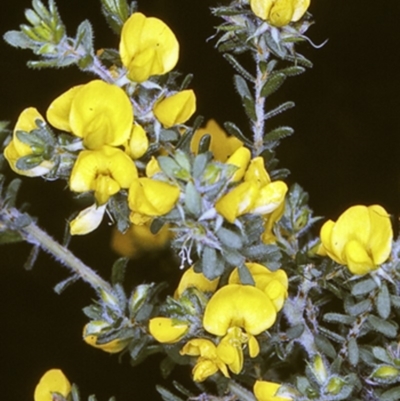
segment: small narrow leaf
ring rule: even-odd
[[[371,293],[377,286],[376,282],[372,279],[368,278],[368,279],[360,281],[354,285],[351,291],[352,295],[357,296]]]
[[[202,273],[210,280],[213,280],[218,277],[223,273],[224,269],[224,264],[218,256],[216,249],[206,246],[205,245],[201,258]]]
[[[234,84],[235,88],[240,96],[241,96],[241,98],[247,97],[251,98],[252,96],[247,83],[243,77],[239,75],[234,75]]]
[[[161,396],[164,401],[185,401],[179,397],[175,395],[164,387],[160,386],[161,385],[156,385],[156,389]]]
[[[267,120],[282,113],[287,110],[291,109],[291,108],[295,107],[295,103],[291,101],[289,101],[284,103],[272,110],[265,114],[264,119]]]
[[[255,109],[255,103],[253,99],[248,97],[245,97],[242,99],[244,108],[247,115],[250,120],[255,121],[257,120],[257,117]]]
[[[130,258],[125,257],[121,257],[114,262],[112,268],[111,279],[111,283],[114,285],[123,283],[125,276],[126,269],[129,259]]]
[[[293,128],[287,126],[284,126],[277,128],[267,133],[264,139],[264,143],[268,145],[268,142],[278,141],[293,134],[294,132]]]
[[[255,283],[254,279],[249,270],[247,266],[244,263],[240,265],[238,269],[239,275],[240,280],[243,285],[255,285]]]
[[[251,144],[251,142],[245,136],[242,132],[234,123],[230,122],[225,122],[223,125],[228,132],[229,134],[234,136],[241,141],[246,144]]]
[[[378,317],[373,315],[369,315],[368,318],[368,322],[374,331],[378,332],[384,335],[389,338],[395,338],[397,334],[397,332],[398,326],[393,322],[387,321]]]
[[[185,193],[185,205],[188,211],[196,217],[199,217],[201,213],[202,209],[202,200],[200,195],[195,186],[192,182],[188,182],[186,186]]]
[[[358,364],[359,360],[359,348],[356,339],[352,337],[352,338],[349,339],[348,344],[348,357],[349,361],[352,366],[356,366]]]
[[[238,73],[246,79],[252,82],[256,81],[255,80],[255,78],[243,67],[241,65],[236,59],[235,57],[228,53],[225,53],[223,56],[233,67]]]
[[[72,284],[76,282],[79,278],[79,276],[75,275],[74,275],[70,277],[57,284],[54,288],[54,291],[59,295],[67,288]]]
[[[261,96],[263,97],[267,97],[274,93],[275,92],[282,86],[285,81],[287,77],[285,74],[281,73],[273,73],[267,80],[261,90]]]
[[[333,345],[332,344],[325,336],[319,334],[315,336],[315,344],[317,348],[319,351],[333,359],[336,358],[336,351]]]
[[[378,313],[380,317],[386,320],[389,316],[391,311],[391,304],[390,295],[386,284],[384,283],[383,283],[380,288],[378,294],[378,296],[376,300],[376,308]]]

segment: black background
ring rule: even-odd
[[[292,173],[288,181],[300,183],[310,194],[310,204],[317,214],[336,219],[341,212],[352,204],[381,204],[397,219],[400,207],[399,128],[400,124],[399,31],[400,3],[396,0],[387,0],[380,2],[360,0],[313,0],[310,10],[316,21],[307,34],[316,44],[330,39],[322,49],[316,50],[308,44],[303,44],[303,51],[314,63],[314,68],[304,75],[288,80],[281,91],[271,99],[271,107],[287,100],[295,100],[296,108],[270,124],[272,128],[279,123],[295,127],[295,135],[285,140],[277,152],[282,166],[290,169]],[[93,293],[85,284],[77,283],[59,297],[51,288],[66,276],[65,270],[45,255],[40,256],[34,270],[25,272],[22,266],[29,252],[29,246],[13,245],[0,248],[0,306],[1,310],[0,343],[1,397],[9,401],[31,400],[36,382],[46,370],[53,367],[60,367],[72,381],[78,383],[84,396],[96,393],[100,401],[116,394],[118,400],[160,399],[154,389],[154,382],[162,383],[157,370],[158,358],[152,358],[137,369],[130,368],[126,359],[119,365],[117,358],[87,346],[81,339],[81,329],[87,320],[80,309],[89,304]],[[231,69],[213,48],[215,41],[206,41],[219,21],[209,16],[208,7],[218,3],[208,0],[141,0],[138,5],[145,14],[160,17],[170,25],[181,42],[181,54],[178,69],[184,73],[193,72],[195,76],[192,86],[198,97],[198,114],[221,121],[233,120],[246,131],[247,123],[231,84]],[[16,50],[0,42],[1,98],[0,119],[15,122],[22,108],[34,106],[44,113],[49,103],[58,95],[73,85],[87,82],[91,77],[72,68],[60,70],[28,70],[24,63],[32,56],[28,51]],[[65,220],[73,210],[70,193],[63,182],[46,183],[39,179],[25,179],[20,199],[31,203],[30,211],[39,218],[39,223],[58,239],[62,238]],[[102,18],[98,0],[58,0],[59,9],[71,36],[81,20],[88,18],[94,23],[96,48],[118,46],[118,38],[113,35]],[[84,261],[107,277],[115,255],[108,251],[109,230],[105,222],[100,230],[85,237],[73,239],[71,247]],[[0,4],[0,31],[4,33],[24,22],[23,10],[31,5],[29,0],[3,0]],[[130,275],[134,278],[154,279],[158,273],[152,261],[130,266]]]

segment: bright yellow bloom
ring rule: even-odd
[[[134,159],[138,159],[143,156],[146,152],[149,146],[149,141],[145,131],[142,126],[138,124],[134,124],[132,131],[131,136],[128,142],[128,154]]]
[[[164,182],[145,177],[134,179],[129,189],[129,197],[128,195],[129,206],[133,214],[138,214],[153,217],[165,215],[172,210],[179,198],[180,190],[177,186]],[[131,221],[136,217],[131,215],[131,216]]]
[[[254,158],[250,161],[248,166],[244,177],[245,181],[254,181],[261,187],[265,186],[271,183],[271,180],[269,175],[265,168],[264,161],[263,157],[258,157]]]
[[[70,235],[84,235],[89,233],[95,230],[100,224],[103,218],[106,208],[106,204],[99,206],[93,203],[93,205],[81,211],[76,218],[69,223],[70,227]]]
[[[217,287],[219,282],[219,278],[212,280],[207,279],[202,273],[195,273],[193,266],[186,270],[182,276],[178,286],[174,294],[174,298],[179,298],[187,288],[191,288],[193,287],[203,292],[214,292]]]
[[[169,242],[171,235],[168,225],[164,225],[155,235],[150,230],[150,220],[148,223],[141,225],[132,224],[126,233],[121,233],[118,229],[113,230],[111,242],[111,248],[120,255],[134,259],[140,257],[143,253],[161,250],[165,248]]]
[[[245,263],[250,272],[250,273],[254,280],[256,288],[258,288],[264,292],[271,300],[275,307],[276,311],[278,311],[282,309],[284,302],[288,294],[288,278],[286,272],[281,269],[275,271],[271,271],[266,267],[257,263]],[[240,284],[239,270],[236,267],[232,272],[229,278],[229,284]]]
[[[61,395],[65,398],[67,398],[71,391],[71,384],[61,370],[57,369],[51,369],[46,372],[41,378],[35,389],[34,396],[34,401],[52,401],[53,399],[52,393],[57,393]]]
[[[47,119],[53,126],[59,129],[73,134],[83,139],[84,146],[89,149],[98,149],[104,145],[118,146],[124,144],[130,136],[133,122],[133,109],[129,98],[125,92],[118,86],[99,80],[94,80],[86,84],[73,87],[61,95],[52,102],[47,111]]]
[[[243,146],[235,151],[227,160],[226,163],[234,165],[238,168],[231,179],[232,182],[240,181],[244,176],[249,163],[251,158],[251,153],[249,149]]]
[[[117,353],[123,350],[129,343],[131,339],[121,339],[123,340],[117,338],[106,343],[98,343],[97,340],[98,336],[107,332],[110,328],[107,322],[103,321],[92,321],[85,325],[83,331],[83,338],[86,343],[94,347],[102,350],[109,353]]]
[[[165,128],[169,128],[175,125],[183,124],[193,115],[196,110],[196,98],[193,90],[183,90],[165,98],[156,103],[153,109],[153,112],[155,116]]]
[[[257,335],[271,327],[274,323],[276,319],[276,310],[272,302],[266,294],[261,290],[255,287],[247,285],[229,284],[219,289],[210,299],[205,309],[203,320],[203,326],[209,333],[220,336],[226,335],[229,328],[234,327],[239,327],[244,329],[248,334]]]
[[[21,175],[32,177],[41,176],[47,174],[54,167],[54,163],[50,161],[43,161],[37,166],[31,169],[25,170],[18,169],[16,166],[18,159],[24,156],[32,155],[33,151],[31,147],[18,139],[16,133],[19,131],[23,131],[29,133],[33,130],[38,128],[35,121],[38,119],[44,122],[43,118],[36,108],[31,107],[22,111],[18,119],[13,132],[13,138],[4,150],[4,155],[10,166],[13,171]]]
[[[273,228],[276,222],[280,220],[280,219],[283,215],[285,210],[285,202],[283,201],[280,206],[271,213],[265,216],[264,223],[264,229],[265,229],[261,237],[262,241],[266,244],[276,243],[276,237],[273,232]]]
[[[162,171],[159,164],[157,159],[156,159],[153,155],[148,163],[147,163],[145,171],[147,177],[151,177],[157,173]]]
[[[229,373],[225,364],[217,354],[217,347],[210,340],[202,338],[196,338],[187,342],[180,352],[181,355],[199,356],[195,365],[192,371],[194,381],[198,382],[202,382],[208,377],[216,373],[218,370],[222,372],[225,377],[229,377]]]
[[[132,81],[139,82],[145,81],[151,76],[164,74],[172,70],[175,66],[178,60],[179,54],[179,44],[174,34],[168,26],[162,21],[153,17],[148,17],[138,12],[131,15],[129,19],[124,23],[121,34],[121,39],[119,49],[122,62],[128,71],[128,76]]]
[[[149,320],[149,332],[158,342],[170,344],[175,343],[181,340],[188,330],[189,326],[187,323],[166,317],[156,317]]]
[[[240,140],[233,136],[228,136],[226,133],[218,124],[214,119],[209,119],[205,127],[197,130],[192,138],[190,146],[192,152],[197,154],[199,144],[201,139],[204,135],[209,134],[210,136],[210,145],[209,150],[213,153],[215,160],[222,162],[226,162],[227,159],[239,148],[244,145]]]
[[[318,252],[321,255],[327,255],[339,264],[346,265],[353,274],[362,275],[377,269],[379,265],[385,262],[389,257],[391,250],[393,234],[390,217],[384,208],[379,205],[365,206],[357,205],[349,208],[339,217],[335,224],[331,219],[322,226],[320,234],[322,244]]]
[[[119,149],[108,146],[104,146],[100,149],[80,152],[71,172],[70,181],[70,190],[77,192],[82,192],[93,191],[97,202],[101,205],[106,203],[110,197],[115,194],[122,188],[128,188],[131,184],[138,176],[136,166],[126,153]]]
[[[282,397],[276,395],[281,386],[282,385],[277,383],[266,381],[256,381],[253,388],[253,391],[257,401],[291,401],[294,399],[290,397]]]
[[[310,0],[250,0],[250,6],[255,15],[271,24],[272,25],[278,27],[282,27],[292,22],[300,20],[307,10],[310,4]]]

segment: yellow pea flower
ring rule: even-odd
[[[233,223],[237,217],[238,217],[249,212],[253,207],[259,192],[257,185],[253,182],[242,182],[225,195],[218,200],[215,205],[215,208],[219,214],[221,214],[228,222]]]
[[[113,230],[111,242],[111,248],[120,255],[134,259],[140,257],[143,253],[162,250],[167,246],[172,236],[167,224],[165,225],[154,235],[150,230],[150,222],[145,223],[147,224],[139,225],[132,224],[126,233],[121,233],[118,229]]]
[[[194,287],[203,292],[214,292],[217,287],[219,282],[219,278],[212,280],[207,279],[202,273],[195,273],[193,266],[185,271],[181,278],[178,286],[174,294],[174,298],[178,299],[183,293],[186,289]]]
[[[217,348],[214,343],[207,339],[201,338],[194,338],[186,343],[179,353],[182,355],[199,356],[195,365],[192,371],[194,381],[201,382],[205,380],[205,379],[219,371],[226,377],[230,377],[226,365],[220,358],[217,353]]]
[[[336,222],[329,220],[321,228],[320,236],[322,244],[318,252],[321,255],[327,255],[338,263],[347,266],[351,273],[358,275],[366,274],[376,269],[388,259],[391,251],[393,232],[389,215],[383,207],[379,205],[365,206],[361,205],[357,205],[349,208],[340,216]]]
[[[157,160],[153,155],[148,163],[147,163],[145,171],[147,177],[151,177],[157,173],[161,172],[162,171],[159,164]]]
[[[282,384],[266,381],[261,381],[257,380],[254,385],[253,390],[255,396],[258,401],[292,401],[293,399],[292,397],[288,397],[284,396],[284,397],[276,395]]]
[[[284,302],[288,295],[288,278],[286,272],[281,269],[275,271],[271,271],[266,267],[257,263],[250,263],[245,263],[245,264],[254,280],[256,288],[258,288],[264,292],[271,300],[275,307],[276,311],[278,311],[282,309]],[[232,272],[229,278],[229,284],[240,284],[239,270],[236,267]]]
[[[54,167],[54,163],[50,161],[44,161],[34,168],[27,170],[17,169],[16,164],[19,158],[33,154],[32,148],[27,144],[19,140],[16,134],[19,131],[23,131],[28,133],[38,128],[35,121],[38,119],[44,121],[43,118],[36,108],[30,107],[22,111],[18,119],[13,132],[13,137],[9,144],[4,148],[4,155],[10,166],[13,171],[21,175],[32,177],[41,176],[47,174]]]
[[[282,181],[278,180],[270,183],[264,186],[259,189],[258,194],[252,207],[249,211],[249,213],[264,215],[271,213],[279,207],[284,201],[288,188],[286,184]]]
[[[168,26],[162,21],[153,17],[148,17],[138,12],[131,15],[124,24],[122,29],[119,50],[122,62],[128,71],[128,76],[132,81],[139,82],[145,81],[151,76],[164,74],[172,70],[175,66],[179,57],[179,44],[174,34]]]
[[[97,348],[109,353],[117,353],[123,350],[129,343],[131,339],[115,339],[110,341],[106,343],[97,343],[98,336],[102,334],[107,332],[110,328],[107,322],[98,320],[100,321],[92,321],[84,326],[83,333],[83,338],[85,342],[95,348]]]
[[[136,166],[126,153],[119,149],[108,146],[104,146],[100,149],[96,150],[89,150],[80,152],[71,172],[70,181],[70,190],[77,192],[81,192],[94,191],[95,198],[99,205],[105,204],[111,196],[115,194],[122,188],[128,188],[138,175]]]
[[[42,376],[34,391],[34,401],[51,401],[54,399],[52,395],[53,393],[57,393],[61,395],[65,398],[67,398],[71,391],[71,384],[61,370],[57,369],[50,369]]]
[[[149,140],[147,136],[145,131],[142,126],[138,124],[134,124],[128,144],[128,155],[134,159],[138,159],[143,156],[146,152],[149,146]]]
[[[255,15],[271,24],[272,25],[278,27],[282,27],[292,22],[300,20],[307,10],[310,4],[310,0],[250,0],[250,6]]]
[[[153,106],[153,112],[155,116],[165,128],[169,128],[175,125],[183,124],[193,115],[196,110],[196,98],[193,90],[183,90],[160,100]]]
[[[245,181],[255,181],[259,187],[263,187],[271,183],[270,177],[265,167],[265,163],[263,157],[258,157],[254,158],[250,161],[245,173],[244,178]]]
[[[273,232],[273,227],[277,221],[279,221],[282,216],[283,216],[285,209],[285,203],[283,200],[282,203],[271,213],[265,216],[264,221],[264,231],[261,237],[262,241],[266,244],[276,243],[276,237]]]
[[[184,322],[166,317],[156,317],[149,320],[149,332],[158,342],[163,343],[172,344],[177,342],[181,340],[188,330],[189,326],[186,322]]]
[[[129,189],[129,193],[128,198],[129,206],[132,212],[141,215],[153,217],[165,215],[172,210],[179,198],[180,190],[177,186],[164,182],[145,177],[134,179]],[[132,221],[134,216],[130,216]]]
[[[226,162],[227,159],[239,148],[244,145],[240,140],[233,136],[228,136],[226,133],[214,119],[211,119],[207,121],[205,128],[199,128],[195,133],[192,138],[190,146],[192,152],[197,154],[199,144],[201,139],[204,135],[209,134],[210,136],[210,145],[209,150],[213,153],[215,160],[222,162]]]
[[[54,127],[71,133],[83,139],[84,146],[89,149],[98,149],[104,145],[119,146],[125,143],[130,136],[133,122],[133,109],[129,98],[125,92],[118,86],[99,80],[94,80],[86,84],[73,87],[54,100],[50,105],[47,111],[47,119]]]
[[[271,327],[274,323],[276,319],[276,310],[272,302],[266,294],[261,290],[253,286],[234,284],[228,284],[217,291],[211,298],[206,306],[203,319],[203,326],[209,333],[220,336],[225,336],[229,328],[234,327],[243,328],[247,334],[257,335]]]

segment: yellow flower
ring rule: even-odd
[[[307,10],[310,4],[310,0],[250,0],[250,6],[255,15],[271,24],[272,26],[281,27],[293,22],[300,20]]]
[[[107,332],[110,328],[107,322],[98,320],[100,321],[92,321],[84,326],[83,333],[83,338],[86,343],[94,347],[102,350],[109,353],[117,353],[123,350],[129,343],[131,339],[114,339],[105,343],[97,343],[97,337]]]
[[[145,177],[134,179],[129,189],[129,197],[128,195],[129,206],[133,214],[138,214],[153,217],[165,215],[172,210],[179,198],[180,190],[177,186],[164,182]],[[134,217],[136,216],[131,216],[131,221]]]
[[[225,364],[219,357],[217,353],[217,348],[214,343],[207,339],[201,338],[196,338],[187,342],[180,352],[181,355],[199,356],[195,365],[192,371],[194,381],[198,382],[202,382],[208,377],[216,373],[218,370],[222,372],[225,377],[229,377],[229,373]]]
[[[175,343],[181,340],[188,330],[189,327],[187,323],[166,317],[156,317],[149,320],[149,332],[158,342],[170,344]]]
[[[339,264],[346,265],[353,274],[362,275],[377,269],[379,265],[385,262],[389,257],[391,250],[393,234],[390,218],[385,209],[379,205],[365,206],[361,205],[357,205],[349,208],[339,217],[335,224],[331,219],[322,226],[320,234],[322,244],[318,252],[321,255],[327,255]]]
[[[197,154],[199,144],[201,139],[204,135],[209,134],[210,136],[210,145],[209,150],[213,153],[215,160],[222,162],[226,162],[227,159],[239,148],[244,145],[240,140],[233,136],[228,136],[226,133],[218,124],[214,119],[209,119],[205,127],[197,130],[192,138],[190,146],[192,152]]]
[[[145,131],[142,126],[138,124],[134,124],[128,144],[128,155],[134,159],[138,159],[143,156],[146,152],[149,146],[149,141]]]
[[[218,213],[222,215],[228,222],[233,223],[237,217],[250,212],[258,195],[258,188],[256,184],[252,182],[242,182],[225,195],[223,196],[216,202],[215,207]]]
[[[193,287],[203,292],[214,292],[217,287],[219,282],[219,278],[212,280],[207,279],[202,273],[195,273],[193,266],[186,270],[182,276],[178,286],[174,294],[174,298],[179,298],[187,288],[191,288]]]
[[[210,299],[205,309],[203,320],[203,326],[209,333],[220,336],[224,336],[230,327],[239,327],[244,329],[248,334],[257,335],[271,327],[274,323],[276,318],[276,310],[272,302],[264,292],[257,288],[252,286],[235,284],[229,284],[219,289]]]
[[[281,269],[275,271],[271,271],[266,267],[257,263],[245,263],[250,272],[250,273],[254,280],[256,288],[258,288],[264,292],[271,300],[275,307],[276,311],[278,311],[282,309],[284,302],[288,294],[288,280],[286,272]],[[240,284],[239,270],[236,267],[232,272],[229,278],[229,284]]]
[[[278,208],[277,208],[271,213],[265,216],[264,221],[264,231],[261,237],[262,241],[266,244],[276,243],[276,237],[273,232],[273,228],[276,222],[280,220],[280,219],[283,215],[285,210],[285,203],[284,200]]]
[[[71,172],[70,181],[70,190],[77,192],[81,192],[94,191],[95,198],[99,205],[105,204],[111,196],[115,194],[122,188],[128,188],[138,175],[136,166],[126,153],[119,149],[108,146],[104,146],[100,149],[96,150],[89,150],[80,152]]]
[[[154,17],[148,17],[138,12],[131,15],[129,19],[124,23],[121,34],[121,39],[119,49],[122,62],[128,71],[128,76],[132,81],[139,82],[145,81],[151,76],[164,74],[172,70],[175,66],[178,60],[179,54],[179,44],[174,34],[164,22]]]
[[[148,163],[147,163],[145,171],[147,177],[151,177],[157,173],[162,171],[159,164],[157,160],[153,155]]]
[[[155,235],[150,230],[150,222],[142,225],[132,224],[126,233],[121,233],[118,229],[113,230],[111,245],[112,249],[119,254],[133,259],[140,257],[143,253],[160,250],[166,247],[171,237],[171,232],[169,229],[168,225],[164,225]]]
[[[282,385],[277,383],[266,381],[256,381],[253,388],[253,391],[257,401],[291,401],[294,399],[291,397],[282,397],[276,395]]]
[[[22,111],[18,119],[13,132],[13,138],[4,150],[4,155],[10,166],[13,171],[21,175],[32,177],[41,176],[47,174],[54,166],[53,162],[45,160],[37,166],[27,170],[17,169],[16,164],[19,158],[30,155],[34,153],[31,147],[18,139],[16,133],[19,131],[23,131],[29,133],[38,128],[35,121],[38,119],[44,121],[43,118],[36,108],[31,107]]]
[[[100,80],[94,80],[86,84],[73,87],[61,95],[52,102],[47,111],[47,119],[53,126],[59,129],[73,134],[83,139],[84,146],[89,149],[97,149],[105,145],[119,146],[125,143],[130,136],[133,122],[133,109],[129,98],[125,92],[117,86]]]
[[[61,370],[57,369],[51,369],[46,372],[41,378],[35,389],[34,396],[34,401],[51,401],[54,399],[52,395],[53,393],[57,393],[66,398],[67,398],[71,391],[71,384]]]
[[[173,126],[185,123],[194,113],[196,109],[196,98],[193,90],[183,90],[161,100],[154,105],[153,112],[155,116],[165,128],[169,128]]]
[[[106,204],[99,206],[93,203],[93,205],[81,211],[76,218],[69,223],[70,227],[70,235],[84,235],[89,233],[95,230],[100,224],[103,218],[106,208]]]

